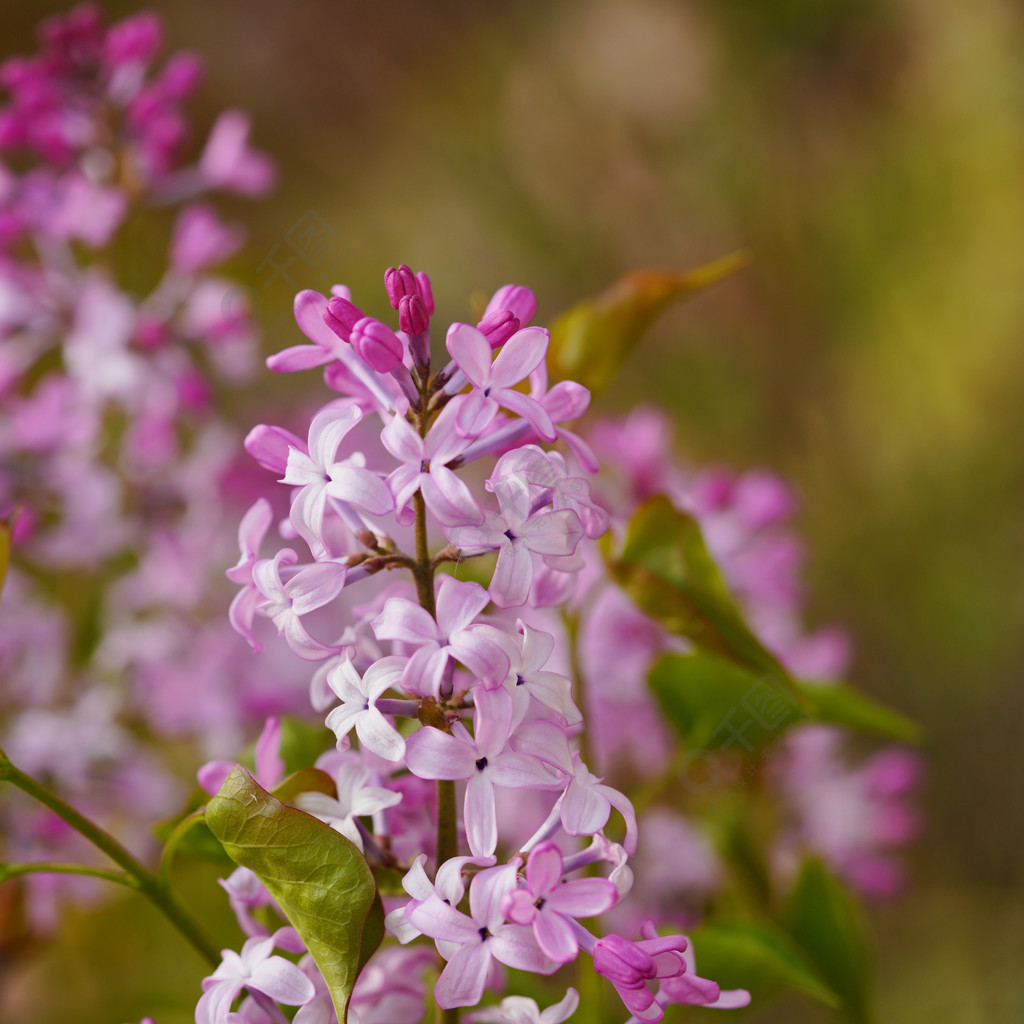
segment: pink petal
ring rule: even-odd
[[[478,687],[474,693],[476,711],[474,716],[475,746],[481,757],[494,758],[501,752],[507,741],[511,724],[512,706],[511,697],[505,689],[486,690]]]
[[[402,415],[395,415],[389,421],[380,434],[382,443],[389,453],[401,461],[418,464],[424,457],[424,443],[410,423]]]
[[[475,620],[489,602],[489,596],[486,590],[478,584],[456,580],[450,576],[444,576],[441,581],[437,596],[437,622],[441,635],[448,638]]]
[[[304,344],[289,347],[267,358],[266,364],[269,369],[275,372],[296,372],[327,364],[333,360],[334,356],[330,351],[326,351],[318,346]]]
[[[573,510],[564,509],[545,512],[531,518],[519,528],[519,536],[532,552],[543,555],[569,555],[573,553],[584,535],[583,526],[577,514]]]
[[[575,918],[595,916],[606,912],[615,904],[617,897],[617,890],[614,884],[604,878],[580,878],[568,881],[551,891],[547,899],[546,907],[557,913]]]
[[[442,525],[451,527],[466,524],[478,524],[483,522],[484,515],[466,484],[444,465],[432,465],[429,473],[419,475],[424,500]]]
[[[343,439],[362,417],[362,412],[353,401],[341,408],[329,407],[322,410],[315,415],[310,425],[308,442],[310,457],[322,468],[328,467],[335,461],[337,451]]]
[[[561,882],[563,861],[561,851],[553,842],[545,842],[538,845],[529,855],[526,870],[526,877],[534,897],[545,896]]]
[[[456,406],[455,426],[458,433],[463,439],[473,439],[481,435],[493,421],[499,409],[499,402],[493,397],[485,396],[482,391],[474,390],[468,394],[455,397],[451,404]]]
[[[477,754],[473,747],[440,730],[428,726],[420,729],[406,741],[406,762],[411,772],[421,778],[454,780],[467,779],[478,774],[476,766]],[[493,848],[483,853],[493,853]]]
[[[299,327],[308,338],[323,350],[336,354],[346,350],[351,351],[335,334],[323,320],[323,314],[328,302],[327,298],[314,290],[308,289],[299,292],[294,299],[294,316]]]
[[[399,761],[405,756],[406,744],[404,739],[375,706],[362,710],[355,722],[356,732],[363,746],[389,761]]]
[[[292,500],[289,520],[298,534],[306,543],[316,557],[326,556],[326,548],[322,539],[323,523],[326,510],[327,496],[323,485],[315,483],[306,485],[296,492]]]
[[[247,985],[286,1005],[302,1005],[314,998],[315,990],[313,983],[300,969],[297,965],[277,956],[273,956],[256,966]]]
[[[391,598],[386,602],[383,611],[371,622],[375,637],[379,640],[392,640],[413,644],[419,646],[426,643],[437,643],[439,637],[436,623],[426,610],[404,598]]]
[[[478,679],[484,682],[490,689],[500,685],[508,677],[510,661],[507,655],[491,637],[499,631],[484,624],[479,624],[459,631],[450,646],[451,653]]]
[[[547,330],[539,327],[529,327],[519,331],[509,339],[494,360],[490,373],[490,385],[495,388],[509,388],[523,380],[531,373],[544,358],[549,344],[549,334]]]
[[[493,786],[486,772],[478,769],[474,765],[474,774],[468,778],[464,802],[464,823],[471,852],[477,856],[486,856],[494,853],[497,842],[497,833],[496,810]]]
[[[535,787],[543,789],[560,789],[563,783],[548,770],[541,761],[526,755],[514,753],[505,753],[494,759],[489,765],[489,774],[494,784],[506,788],[526,788]]]
[[[601,785],[594,787],[596,792],[606,798],[609,802],[622,816],[625,822],[626,830],[623,847],[630,856],[636,855],[638,837],[637,822],[634,808],[631,802],[625,795],[611,787]]]
[[[456,323],[449,328],[446,343],[449,353],[472,384],[480,388],[485,387],[490,378],[492,362],[490,345],[484,335],[476,328],[468,324]]]
[[[503,608],[523,606],[526,602],[533,577],[533,561],[530,552],[523,543],[507,542],[500,548],[489,590],[492,598],[498,606]]]
[[[607,798],[590,787],[583,786],[574,781],[569,784],[564,796],[561,809],[561,819],[563,827],[568,834],[574,836],[595,834],[607,823],[611,808]]]
[[[285,473],[291,447],[307,453],[306,442],[290,431],[283,428],[265,425],[258,425],[251,430],[244,440],[244,447],[248,454],[256,460],[259,465],[280,477]]]
[[[330,496],[364,509],[374,515],[382,515],[392,510],[394,506],[393,496],[384,481],[372,471],[360,467],[342,464],[337,464],[329,469],[331,482],[325,485],[325,492]]]
[[[449,403],[433,423],[423,444],[423,456],[434,462],[446,464],[464,451],[468,444],[467,440],[457,432],[456,425],[457,403]]]
[[[290,580],[285,589],[292,602],[292,609],[295,615],[301,616],[319,608],[333,600],[343,589],[347,573],[347,567],[339,563],[327,561],[311,565],[301,570]]]
[[[542,439],[550,442],[555,440],[557,436],[556,429],[549,416],[539,402],[525,394],[508,389],[504,389],[492,393],[503,407],[527,420]]]
[[[533,923],[534,933],[543,952],[552,959],[561,963],[566,963],[575,958],[579,949],[578,942],[568,922],[556,913],[548,912],[546,908],[538,913]]]
[[[505,864],[479,872],[473,879],[470,888],[470,913],[474,921],[494,932],[504,920],[502,905],[516,887],[516,864]]]
[[[446,1009],[463,1006],[475,1006],[482,996],[491,963],[491,958],[487,942],[479,941],[465,945],[455,953],[444,969],[435,986],[434,992],[436,1001],[441,1008]]]
[[[538,944],[532,927],[510,924],[501,927],[489,942],[493,957],[510,967],[535,973],[552,974],[561,965],[545,954]]]

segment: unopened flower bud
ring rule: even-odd
[[[499,289],[494,295],[488,304],[485,311],[485,317],[497,310],[509,310],[520,322],[521,327],[527,325],[536,312],[536,300],[532,291],[526,287],[509,284]]]
[[[429,317],[435,313],[435,306],[431,283],[427,274],[421,271],[416,274],[416,280],[418,289],[418,293],[423,302]]]
[[[479,331],[486,337],[492,349],[496,349],[502,345],[515,333],[519,330],[520,323],[517,317],[508,309],[499,309],[486,314],[477,326]]]
[[[381,322],[369,317],[364,317],[358,321],[352,329],[350,340],[357,353],[364,362],[379,373],[388,373],[402,364],[403,352],[402,342],[391,329]]]
[[[335,296],[329,300],[323,314],[323,319],[329,328],[344,341],[350,341],[351,332],[357,323],[364,318],[363,312],[349,300],[342,297]]]
[[[392,308],[398,310],[400,301],[404,296],[418,294],[416,278],[411,269],[407,265],[403,264],[396,268],[389,268],[385,273],[385,286]]]
[[[429,316],[423,301],[418,294],[404,296],[398,305],[400,329],[406,334],[412,336],[421,334],[427,330],[429,325]]]

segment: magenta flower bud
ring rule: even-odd
[[[406,334],[412,336],[421,334],[429,328],[429,317],[425,305],[418,294],[402,296],[398,307],[400,328]]]
[[[323,312],[323,320],[332,331],[344,341],[351,341],[350,336],[355,325],[364,318],[363,312],[349,300],[335,295],[329,300]]]
[[[497,310],[508,310],[519,320],[521,325],[527,325],[536,312],[536,300],[532,291],[525,287],[508,284],[499,289],[494,295],[488,304],[485,311],[485,317]]]
[[[493,350],[502,345],[514,334],[519,330],[520,322],[509,309],[499,309],[486,314],[477,326],[479,331],[484,335]]]
[[[350,340],[357,353],[364,362],[379,373],[389,373],[402,364],[403,354],[402,342],[391,329],[381,322],[369,317],[364,317],[358,321],[352,329]]]
[[[187,98],[200,84],[203,74],[203,67],[199,57],[189,52],[180,52],[169,57],[159,81],[159,87],[165,99],[180,100]]]
[[[111,27],[107,34],[104,44],[104,56],[109,67],[114,68],[127,63],[147,63],[155,56],[161,44],[162,36],[160,21],[156,15],[149,12],[144,12],[126,19]]]
[[[385,273],[385,285],[391,306],[397,310],[402,297],[409,295],[414,295],[418,293],[416,279],[411,269],[407,265],[403,264],[397,268],[391,267]]]
[[[416,279],[419,295],[423,302],[429,317],[435,313],[435,306],[431,283],[427,274],[421,271],[416,274]]]

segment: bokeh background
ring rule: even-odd
[[[282,182],[273,201],[231,210],[251,228],[252,242],[236,268],[249,283],[274,351],[296,341],[288,310],[294,289],[348,282],[368,312],[384,313],[382,270],[404,261],[433,275],[441,321],[466,318],[469,302],[508,280],[531,285],[539,295],[540,323],[634,267],[687,268],[745,247],[753,257],[749,269],[664,316],[599,407],[620,412],[646,400],[669,406],[676,420],[679,452],[693,462],[769,467],[795,482],[808,541],[811,620],[848,623],[856,643],[855,682],[927,724],[930,768],[924,806],[928,827],[912,856],[911,884],[900,900],[874,908],[878,1019],[900,1023],[997,1024],[1024,1020],[1024,785],[1024,473],[1024,8],[1007,0],[510,0],[498,4],[458,0],[304,0],[155,0],[174,48],[195,49],[208,63],[196,121],[205,128],[226,104],[252,112],[255,141],[279,159]],[[113,1020],[99,996],[106,982],[65,943],[36,960],[17,985],[43,1020]],[[125,992],[158,990],[169,1009],[179,961],[177,942],[155,919],[141,962],[118,938],[118,907],[79,925]],[[60,5],[19,0],[2,10],[4,53],[32,52],[34,22]],[[330,244],[315,258],[297,258],[287,239],[312,217]],[[821,1019],[804,1003],[762,1011],[757,1021]],[[120,0],[105,5],[114,18],[139,9]]]

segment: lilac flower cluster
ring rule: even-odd
[[[591,446],[565,426],[586,410],[590,394],[575,382],[547,383],[548,331],[530,324],[537,304],[529,289],[507,285],[493,296],[476,324],[456,323],[446,332],[447,364],[432,374],[428,334],[434,305],[429,279],[402,265],[384,278],[399,330],[364,315],[341,285],[329,297],[307,290],[295,298],[296,320],[309,342],[282,351],[267,362],[279,372],[324,366],[324,381],[337,394],[312,419],[306,439],[276,426],[257,426],[245,441],[248,452],[290,489],[289,514],[277,527],[286,545],[267,555],[263,550],[275,516],[263,497],[243,517],[239,562],[228,574],[240,588],[230,611],[234,627],[259,650],[258,621],[268,617],[296,656],[316,664],[309,696],[336,737],[336,747],[317,762],[335,781],[336,795],[301,793],[293,803],[340,831],[380,867],[404,866],[406,899],[392,902],[386,927],[403,944],[427,935],[445,962],[433,992],[440,1008],[477,1007],[487,986],[501,983],[497,964],[548,976],[586,952],[638,1021],[659,1022],[669,1002],[742,1006],[750,997],[696,977],[684,935],[658,936],[648,924],[636,942],[612,933],[599,938],[579,922],[609,912],[630,890],[637,821],[631,800],[590,772],[580,747],[585,723],[569,678],[567,622],[597,583],[600,561],[595,541],[608,529],[608,512],[593,498],[587,475],[598,468]],[[223,1024],[239,985],[273,999],[281,968],[247,967],[249,982],[239,982],[238,955],[228,952],[197,1008],[197,1024]],[[274,944],[252,916],[252,907],[272,902],[253,874],[241,868],[225,883],[253,949],[268,957]],[[299,971],[313,979],[295,1019],[332,1019],[328,994],[308,961],[292,970],[291,998],[301,990]],[[277,780],[267,756],[277,725],[268,721],[256,777],[268,785]],[[518,1020],[526,1011],[511,998],[479,1019]],[[404,1016],[387,1018],[391,1024],[421,1020],[421,985]],[[222,781],[227,766],[209,765],[199,776],[210,792]],[[441,804],[462,790],[462,813],[446,823]],[[572,991],[543,1019],[564,1020],[576,1000]],[[388,946],[377,957],[419,957],[416,945],[405,953]],[[355,1012],[362,1023],[385,1019],[358,1004]],[[257,1000],[239,1019],[263,1021]],[[568,456],[545,447],[562,440]],[[405,568],[413,582],[392,578]],[[259,970],[274,980],[261,988]]]
[[[210,571],[228,557],[233,529],[225,492],[238,445],[217,404],[218,391],[245,380],[253,366],[257,338],[237,286],[214,270],[241,246],[243,231],[221,221],[207,198],[214,192],[256,196],[270,188],[275,174],[269,159],[249,146],[246,115],[230,110],[217,119],[196,160],[186,161],[189,127],[183,105],[200,83],[200,61],[184,52],[158,63],[162,29],[148,12],[108,26],[93,5],[42,22],[39,54],[0,64],[0,84],[8,96],[0,109],[0,402],[0,517],[13,523],[13,549],[0,626],[0,661],[5,679],[2,742],[14,757],[98,819],[141,841],[149,823],[177,805],[176,786],[138,736],[198,736],[208,751],[236,749],[252,719],[283,703],[280,693],[260,702],[258,680],[233,661],[232,644],[217,627]],[[5,859],[66,860],[75,849],[71,832],[50,814],[16,805]],[[52,924],[55,892],[92,884],[89,879],[34,875],[26,879],[34,924]],[[125,820],[121,811],[146,807]]]

